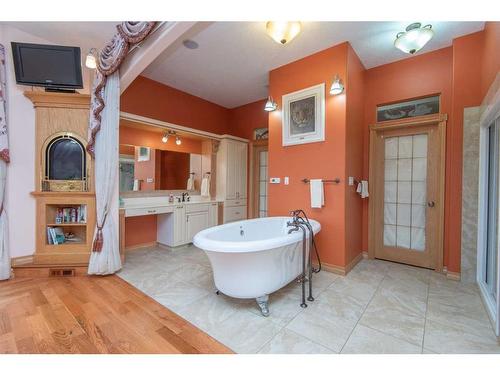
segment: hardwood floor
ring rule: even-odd
[[[0,353],[191,353],[232,353],[229,349],[183,319],[141,292],[117,276],[95,277],[84,276],[63,278],[22,278],[0,282]]]

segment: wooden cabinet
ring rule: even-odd
[[[217,198],[224,201],[224,207],[231,207],[235,206],[242,207],[238,210],[230,210],[224,209],[224,214],[223,223],[233,221],[246,219],[247,203],[247,160],[248,146],[247,142],[230,137],[228,137],[221,140],[217,156]],[[240,213],[237,215],[225,215],[233,211]]]

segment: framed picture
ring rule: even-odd
[[[148,147],[139,146],[138,148],[137,155],[137,161],[140,162],[145,161],[149,161],[150,159],[150,148]]]
[[[437,96],[433,96],[400,102],[386,105],[381,105],[377,106],[377,122],[389,121],[402,119],[412,117],[422,116],[432,114],[440,113],[440,97],[438,94]]]
[[[318,85],[288,94],[282,96],[283,115],[282,120],[283,146],[288,146],[316,142],[325,141],[325,84],[323,83]]]
[[[267,127],[263,128],[258,128],[254,129],[254,140],[257,140],[268,139],[269,134],[268,129]]]

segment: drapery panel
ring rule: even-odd
[[[11,263],[8,242],[8,222],[7,215],[4,208],[7,177],[7,165],[10,160],[8,142],[7,109],[6,74],[6,65],[5,50],[4,46],[0,44],[0,280],[5,280],[10,278],[11,274]]]
[[[119,251],[118,225],[111,211],[116,207],[118,202],[114,202],[118,179],[118,153],[120,88],[119,67],[130,50],[130,46],[140,42],[148,36],[155,26],[156,22],[124,22],[117,26],[117,32],[109,43],[103,48],[98,57],[96,74],[91,92],[91,102],[87,150],[95,160],[95,181],[97,220],[88,271],[89,274],[112,274],[121,268],[121,263]]]

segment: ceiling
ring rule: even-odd
[[[327,48],[346,41],[350,42],[366,68],[371,68],[376,66],[411,57],[393,47],[395,35],[406,27],[409,22],[302,22],[302,31],[293,41],[284,46],[276,43],[265,32],[265,22],[206,22],[197,24],[185,37],[198,42],[199,48],[194,50],[186,49],[180,40],[159,56],[142,74],[147,77],[225,107],[232,108],[267,97],[268,71]],[[54,43],[80,46],[83,53],[91,47],[101,48],[115,33],[115,25],[119,22],[8,22],[9,25]],[[451,45],[453,39],[459,36],[482,30],[485,22],[427,22],[433,25],[435,36],[419,53],[420,54]]]
[[[406,58],[412,57],[396,49],[393,45],[396,34],[407,26],[409,22],[302,22],[302,33],[287,45],[280,45],[271,39],[265,32],[265,22],[215,22],[206,25],[202,30],[190,38],[199,44],[199,49],[191,50],[180,45],[175,51],[160,56],[143,72],[144,76],[226,107],[231,108],[258,100],[267,96],[268,72],[273,69],[345,41],[350,42],[366,68],[370,68]],[[436,36],[418,53],[420,54],[451,45],[453,38],[484,29],[484,22],[430,22],[433,26]]]

